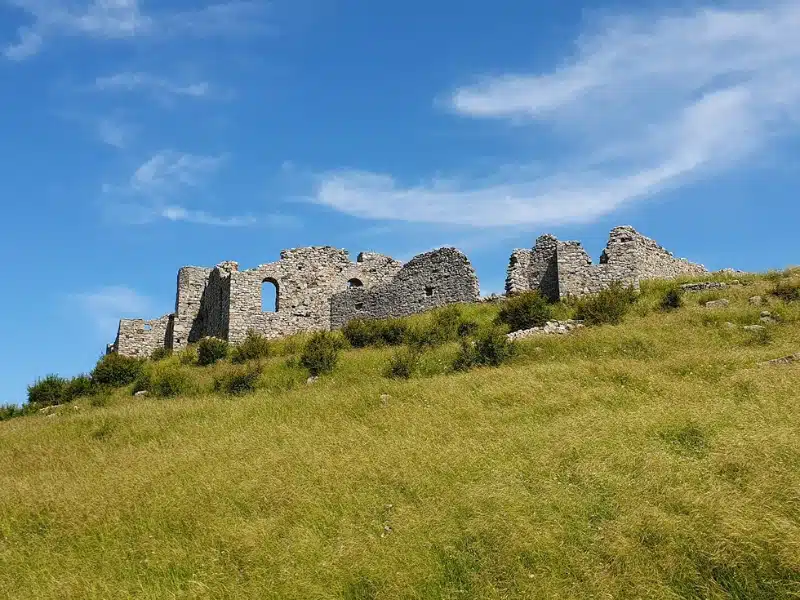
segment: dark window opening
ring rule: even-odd
[[[434,288],[429,286],[425,288],[425,292],[427,297],[432,297],[434,294]]]
[[[278,312],[279,308],[279,289],[278,282],[271,278],[266,278],[262,284],[261,293],[261,310],[265,313],[271,313]]]
[[[363,310],[364,306],[364,304],[362,303],[356,303],[355,306],[356,310]]]
[[[152,326],[149,324],[145,324],[144,327],[144,331],[150,331],[152,330]]]
[[[348,287],[352,289],[353,288],[360,288],[364,285],[362,281],[356,278],[355,278],[348,280]]]

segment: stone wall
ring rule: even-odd
[[[447,304],[461,302],[476,302],[479,298],[479,285],[474,269],[466,256],[455,248],[442,248],[415,257],[404,266],[390,282],[370,288],[352,288],[334,295],[330,307],[331,315],[330,320],[332,329],[341,328],[352,319],[359,318],[371,319],[407,316]]]
[[[115,342],[109,346],[108,351],[117,352],[123,355],[141,358],[148,358],[158,348],[172,348],[174,315],[170,314],[154,320],[132,319],[122,319],[119,324],[118,332]]]
[[[230,313],[227,339],[234,343],[242,341],[250,329],[254,330],[269,338],[279,337],[305,331],[331,329],[331,296],[351,287],[367,288],[390,280],[401,268],[401,263],[383,255],[363,252],[354,263],[346,251],[330,247],[310,247],[282,251],[279,262],[263,265],[247,271],[232,272],[230,278]],[[262,312],[262,288],[265,281],[277,287],[277,310],[273,312]]]
[[[178,275],[177,282],[176,305],[174,321],[173,346],[175,350],[183,349],[190,343],[198,341],[202,336],[203,324],[198,318],[201,311],[203,298],[212,269],[200,267],[187,266],[180,269]]]
[[[509,264],[506,291],[510,294],[531,290],[538,290],[547,297],[553,300],[569,296],[579,296],[599,292],[615,281],[638,288],[640,280],[660,278],[667,279],[683,275],[699,275],[707,272],[704,267],[675,257],[651,239],[640,234],[627,225],[612,230],[606,247],[598,265],[593,265],[591,259],[578,241],[562,242],[550,235],[540,237],[532,251],[518,250],[512,254]]]

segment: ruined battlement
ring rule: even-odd
[[[178,271],[175,312],[155,320],[121,319],[116,340],[107,350],[130,356],[147,357],[158,348],[181,349],[209,335],[236,343],[243,341],[250,329],[270,339],[307,331],[336,329],[357,318],[403,317],[448,304],[479,301],[479,281],[467,256],[455,248],[442,248],[416,256],[405,265],[386,255],[364,251],[352,262],[348,251],[325,245],[282,250],[279,260],[242,271],[236,261],[225,261],[213,267],[186,266]],[[549,234],[538,237],[533,248],[513,251],[507,271],[506,295],[536,290],[552,300],[598,292],[617,281],[638,289],[640,280],[706,274],[705,267],[676,257],[652,240],[626,225],[614,228],[596,266],[578,241],[564,242]],[[270,305],[264,301],[268,295],[274,300]]]

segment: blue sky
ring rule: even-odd
[[[537,2],[297,0],[207,3],[196,0],[0,0],[0,145],[4,223],[0,244],[7,266],[0,306],[4,335],[0,402],[23,401],[26,384],[52,371],[68,376],[88,369],[115,335],[118,317],[156,317],[173,310],[177,268],[236,260],[245,268],[276,260],[281,248],[326,245],[388,253],[402,260],[442,244],[460,246],[475,263],[484,293],[502,290],[508,255],[546,232],[582,241],[596,260],[613,225],[630,224],[680,255],[716,268],[763,270],[800,263],[798,217],[800,97],[800,3],[792,1],[722,3],[547,0]]]

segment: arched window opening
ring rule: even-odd
[[[145,324],[144,327],[144,331],[151,331],[152,329],[152,325],[148,324]]]
[[[355,278],[348,280],[348,288],[352,289],[353,288],[360,288],[364,286],[363,282],[359,279]]]
[[[278,282],[272,278],[268,278],[263,281],[261,289],[261,308],[263,313],[274,313],[279,311],[279,289]]]

